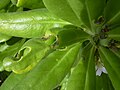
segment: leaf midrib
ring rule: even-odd
[[[91,31],[94,33],[94,30],[92,24],[91,16],[89,10],[89,8],[87,4],[87,0],[85,0],[85,5],[87,12],[89,20],[90,26]]]
[[[112,66],[112,65],[109,61],[109,59],[101,47],[101,51],[105,58],[107,63],[112,67],[116,74],[119,78],[120,80],[120,77],[117,72],[115,68],[113,67]]]
[[[55,65],[52,69],[52,70],[49,71],[49,73],[53,72],[56,67],[60,65],[59,64],[65,59],[63,58],[67,56],[66,55],[70,52],[72,52],[70,51],[74,48],[72,48],[64,55],[66,56],[63,56],[60,62]],[[20,85],[18,84],[22,81],[20,80],[17,84],[16,82],[16,85],[10,90],[14,90],[15,89],[17,85]],[[37,82],[40,80],[38,79],[42,77],[39,77],[34,83],[33,85],[32,83],[32,86],[36,85],[36,81]],[[26,74],[26,76],[21,80],[25,80],[25,79],[27,76]],[[40,81],[44,80],[44,82],[47,78],[45,79],[43,79]],[[50,76],[49,75],[48,73],[46,77]]]
[[[113,22],[111,21],[115,21],[113,20],[120,16],[120,11],[117,13],[107,22],[109,24]]]
[[[61,59],[60,62],[58,62],[49,72],[46,76],[46,77],[50,76],[48,75],[53,72],[56,68],[57,67],[61,64],[62,61],[63,62],[65,57],[75,48],[71,48]],[[42,81],[46,81],[48,79],[46,78],[44,79],[40,80]],[[37,81],[35,82],[39,81],[40,76]],[[34,82],[33,87],[35,84]]]
[[[73,12],[73,14],[74,12],[76,16],[79,20],[80,22],[80,19],[76,12],[74,10],[71,6],[69,1],[67,0],[66,0],[68,5],[69,5],[71,9]]]

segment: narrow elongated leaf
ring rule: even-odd
[[[120,41],[120,27],[118,27],[116,28],[111,30],[107,33],[109,38]]]
[[[54,16],[49,13],[46,9],[39,9],[35,10],[21,12],[7,13],[4,13],[0,14],[0,32],[4,34],[6,34],[10,36],[14,36],[28,38],[39,37],[43,36],[46,32],[47,31],[51,28],[56,27],[58,27],[62,25],[66,24],[66,22],[54,17]]]
[[[67,29],[69,30],[65,29],[67,30],[63,30],[59,32],[57,36],[58,36],[58,42],[60,47],[63,46],[71,45],[71,44],[82,41],[86,40],[90,37],[89,34],[85,33],[83,30],[77,29]]]
[[[21,73],[26,72],[30,70],[44,57],[46,53],[49,49],[49,46],[45,44],[45,43],[38,39],[31,39],[28,41],[22,46],[17,55],[15,58],[10,58],[8,57],[3,60],[3,65],[5,69],[6,70],[10,71],[11,70],[16,73]]]
[[[95,85],[96,81],[95,75],[96,77],[95,68],[95,56],[94,58],[95,53],[95,49],[93,46],[90,51],[89,57],[88,61],[89,59],[88,63],[86,75],[85,88],[83,89],[88,90],[94,90],[92,89],[96,88],[96,83]]]
[[[31,0],[16,0],[16,6],[19,7],[23,7],[31,9],[40,8],[41,8],[45,7],[42,1],[43,0],[33,0],[35,1]]]
[[[102,14],[103,8],[104,10],[104,5],[106,0],[98,0],[97,3],[96,0],[90,0],[92,1],[86,0],[43,0],[43,1],[48,9],[49,10],[53,13],[58,16],[62,19],[66,20],[78,26],[85,25],[83,26],[87,25],[87,27],[91,28],[91,24],[89,24],[93,22],[92,21]],[[96,3],[95,5],[95,1]]]
[[[95,68],[94,53],[95,48],[94,50],[94,48],[90,48],[89,45],[85,48],[83,49],[86,50],[87,50],[86,55],[87,56],[88,56],[87,58],[83,59],[80,60],[78,65],[76,66],[72,72],[72,73],[68,81],[67,86],[65,90],[91,90],[95,89]]]
[[[111,51],[107,48],[104,47],[100,47],[99,50],[100,55],[101,59],[103,62],[105,66],[109,76],[115,89],[115,90],[119,90],[120,88],[119,82],[120,80],[120,71],[119,73],[120,63],[119,65],[120,61],[119,59],[120,59],[119,57],[118,57]]]
[[[54,88],[62,81],[62,79],[64,79],[64,78],[66,75],[68,73],[75,60],[80,47],[80,45],[78,44],[75,47],[70,48],[66,50],[59,51],[59,50],[55,51],[47,56],[45,59],[42,60],[41,62],[39,62],[39,64],[23,78],[20,79],[20,80],[17,81],[15,79],[16,79],[17,76],[19,78],[17,75],[14,76],[15,77],[9,78],[6,81],[1,87],[0,89],[2,89],[2,90],[7,90],[7,88],[10,88],[9,90],[21,90],[22,89],[22,90],[39,90],[40,89],[40,90],[51,90]],[[9,85],[10,87],[7,86],[7,87],[6,86],[7,84],[11,84],[8,82],[7,81],[9,81],[9,79],[12,79],[12,81],[14,82],[14,80],[15,80],[15,82],[17,84],[13,85],[13,84]],[[11,89],[10,87],[12,87]],[[74,52],[74,53],[73,53]]]
[[[76,66],[72,72],[71,76],[69,78],[65,89],[63,90],[84,90],[85,83],[86,73],[87,66],[87,62],[83,60],[80,60],[79,64]]]
[[[79,0],[82,1],[85,3],[85,8],[87,11],[88,16],[90,25],[89,27],[92,32],[95,33],[96,31],[96,24],[95,26],[96,22],[95,24],[96,20],[98,24],[102,23],[98,21],[99,17],[103,16],[103,14],[104,8],[106,4],[106,0],[97,0],[97,3],[96,0]],[[85,18],[87,17],[84,18],[83,19],[83,22],[85,22],[86,25],[87,21],[84,21],[84,20]],[[81,13],[83,13],[82,11]],[[104,20],[103,21],[104,23]]]
[[[105,18],[107,23],[110,24],[116,24],[120,23],[120,6],[119,5],[120,1],[118,0],[108,0],[107,6],[106,6],[104,14],[105,14]]]

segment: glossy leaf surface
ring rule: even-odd
[[[72,1],[74,0],[69,1],[65,0],[43,0],[43,1],[48,9],[49,10],[53,13],[55,14],[61,18],[70,22],[76,25],[80,26],[82,22],[81,23],[81,18],[79,16],[80,13],[78,12],[82,11],[83,7],[84,9],[84,5],[80,4],[82,3],[78,1],[80,0],[76,0],[76,2]],[[78,7],[79,4],[79,9]]]
[[[0,32],[7,35],[12,36],[22,37],[27,38],[39,37],[43,36],[46,32],[47,31],[51,28],[60,26],[68,23],[66,22],[61,20],[57,18],[56,18],[52,15],[45,9],[36,9],[38,10],[33,10],[24,12],[20,12],[8,13],[4,13],[0,14]]]
[[[43,42],[39,39],[31,39],[25,43],[21,48],[17,54],[18,55],[13,58],[11,58],[9,57],[4,59],[3,61],[3,65],[5,69],[6,70],[11,71],[11,70],[16,73],[21,73],[26,72],[30,70],[44,57],[46,53],[49,49],[49,46],[48,46]]]
[[[0,42],[4,42],[10,39],[12,37],[1,33],[0,34]]]
[[[59,30],[58,36],[57,34],[58,38],[58,42],[60,47],[69,45],[73,44],[77,42],[84,41],[88,39],[89,36],[90,38],[89,34],[85,33],[83,30],[79,29],[68,29],[60,31]]]
[[[17,52],[19,49],[20,51],[20,49],[24,43],[26,41],[24,39],[19,41],[13,45],[9,46],[10,45],[6,45],[4,48],[6,49],[4,51],[0,52],[0,71],[3,71],[5,69],[3,65],[3,62],[4,58],[9,57],[10,57],[14,56]]]
[[[74,25],[81,26],[81,25],[85,26],[85,25],[90,28],[92,28],[92,24],[94,19],[98,18],[102,13],[104,8],[105,2],[105,0],[98,0],[97,2],[95,1],[97,0],[90,0],[92,1],[86,0],[87,1],[83,0],[74,0],[76,1],[72,0],[43,0],[43,1],[48,9],[50,11],[61,18],[62,19],[70,22],[74,24]],[[96,4],[94,4],[95,2],[96,2]],[[100,5],[102,4],[103,6]]]
[[[92,47],[91,49],[90,47],[89,43],[85,48],[82,49],[86,51],[87,50],[86,56],[87,56],[89,57],[81,58],[80,59],[80,60],[77,66],[75,67],[74,67],[73,71],[72,71],[68,81],[67,84],[67,86],[65,90],[93,90],[95,87],[95,80],[96,82],[95,75],[95,70],[94,55],[94,50],[96,50]]]
[[[1,85],[0,90],[120,90],[120,29],[120,1],[118,0],[56,0],[0,0],[0,71],[0,83]],[[5,75],[1,75],[5,70],[13,73],[6,79]]]
[[[39,63],[35,68],[26,75],[24,76],[20,79],[16,81],[16,77],[20,78],[16,75],[13,77],[8,79],[3,85],[0,89],[4,90],[8,90],[6,89],[10,88],[10,90],[38,90],[38,89],[43,90],[51,90],[57,86],[62,80],[69,71],[75,60],[78,52],[79,50],[80,45],[79,44],[74,47],[70,48],[66,50],[58,51],[60,50],[54,51],[54,52],[50,54],[40,62]],[[12,84],[8,87],[6,87],[7,84],[11,84],[9,82],[9,79],[12,79],[13,82],[15,80],[14,85]],[[71,56],[73,57],[70,57]]]

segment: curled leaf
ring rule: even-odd
[[[11,70],[16,73],[21,73],[26,72],[30,70],[44,57],[46,53],[49,49],[49,46],[45,44],[45,43],[38,39],[30,39],[32,40],[28,40],[21,48],[15,57],[12,58],[8,57],[3,60],[3,65],[5,69],[6,70],[11,71]]]

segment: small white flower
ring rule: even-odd
[[[96,68],[95,66],[96,70],[96,74],[97,76],[101,76],[102,72],[107,74],[107,72],[103,64],[99,59],[96,64]]]

